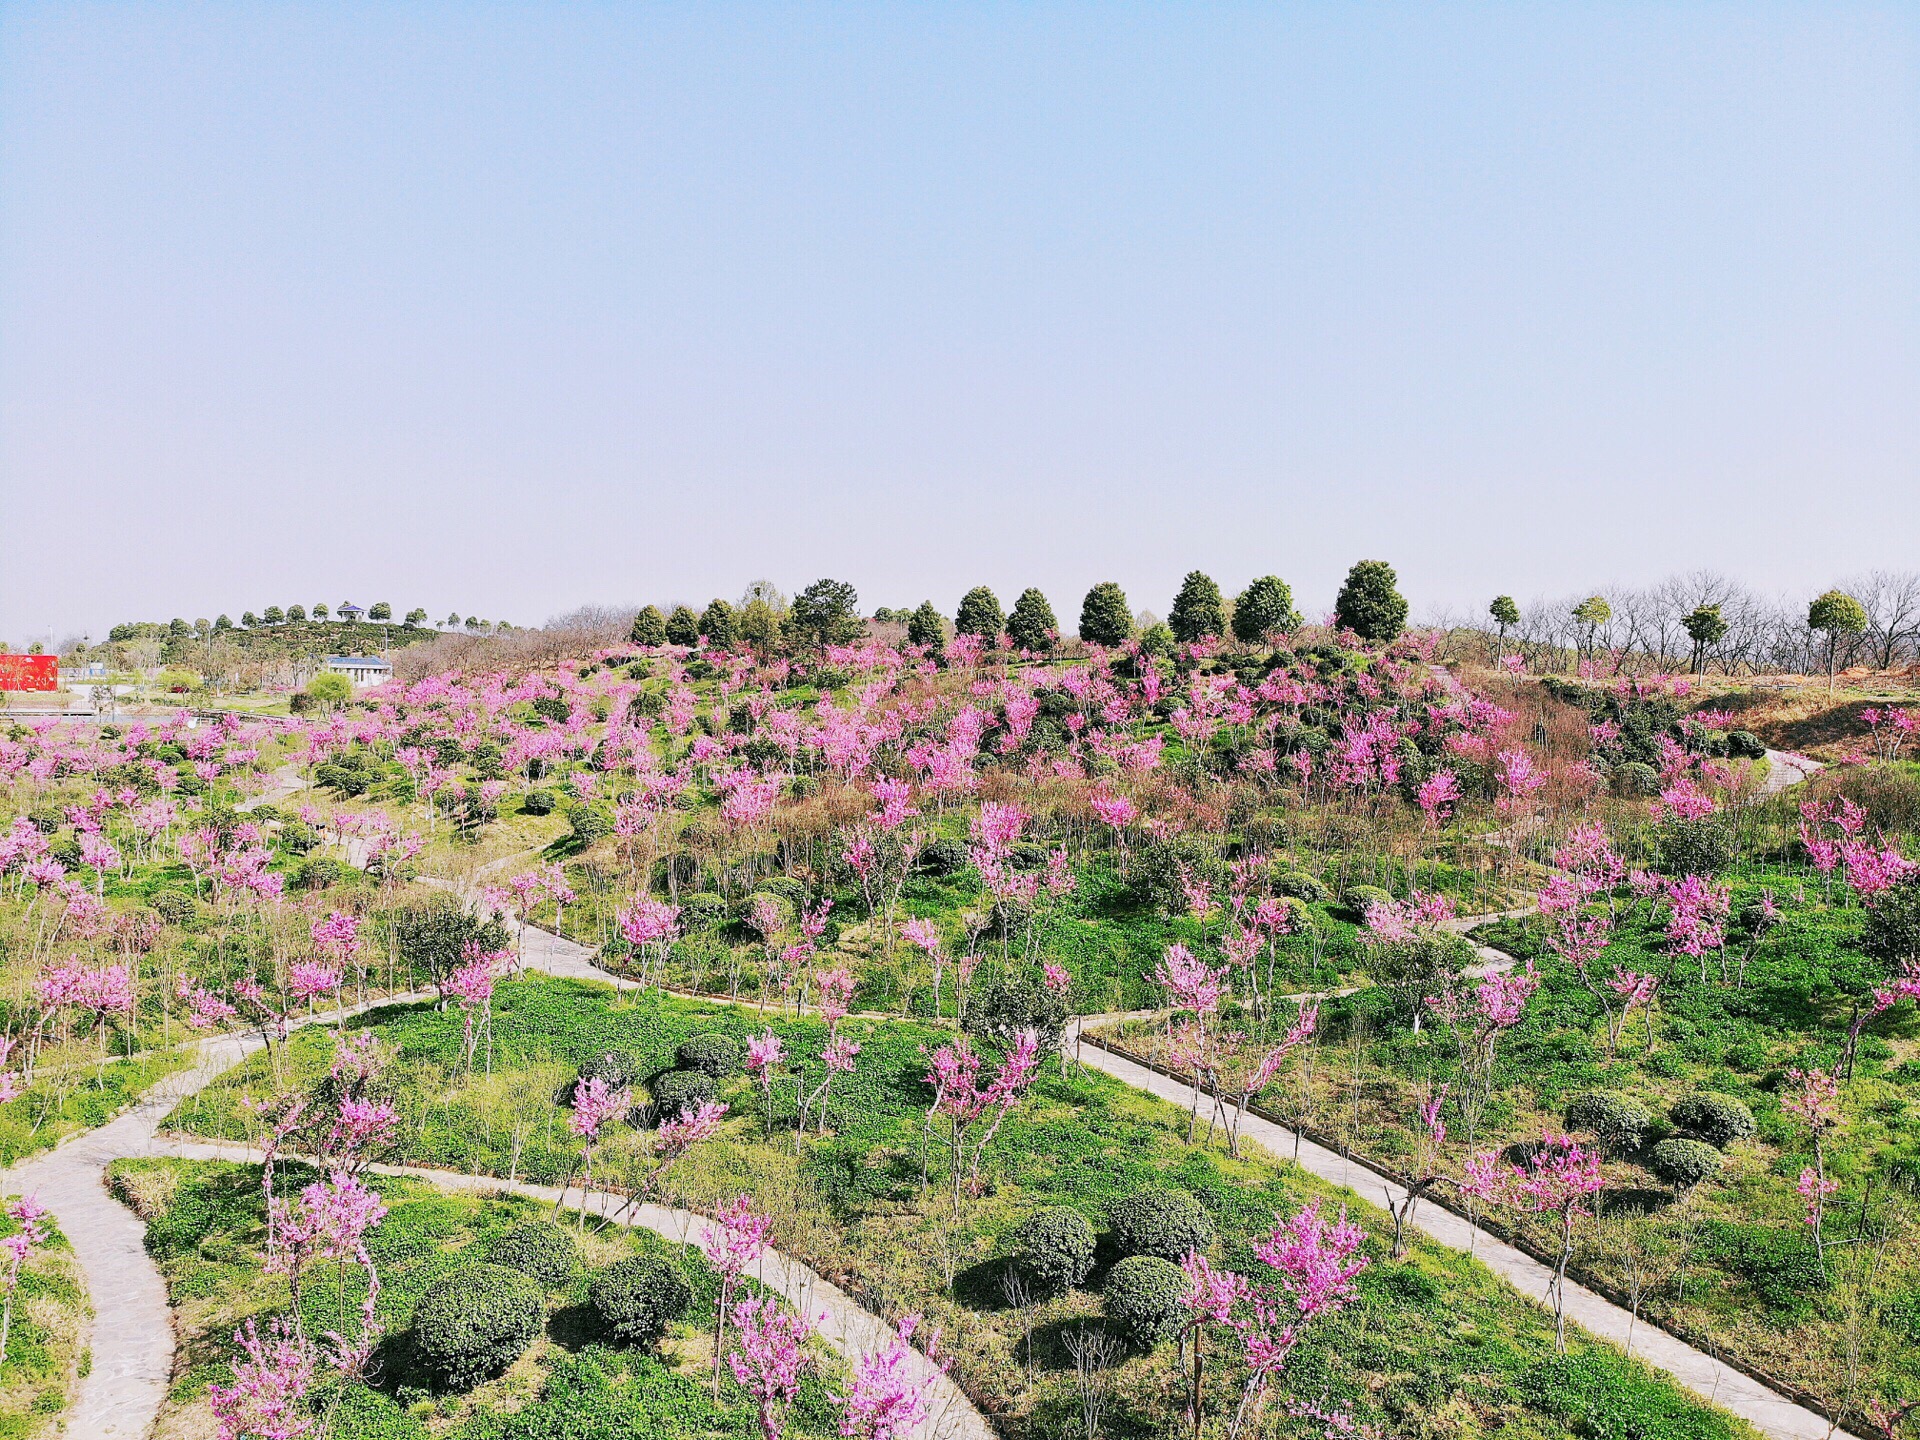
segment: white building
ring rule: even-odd
[[[344,674],[357,689],[383,684],[391,680],[393,672],[390,663],[378,657],[340,656],[326,656],[325,668],[328,672]]]

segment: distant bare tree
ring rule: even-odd
[[[1868,663],[1881,670],[1891,669],[1900,661],[1912,658],[1920,647],[1920,573],[1876,570],[1844,580],[1839,587],[1859,600],[1868,615],[1868,629],[1864,637]]]

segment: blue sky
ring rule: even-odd
[[[953,603],[971,583],[1044,587],[1064,614],[1101,578],[1162,613],[1182,573],[1198,565],[1230,588],[1276,571],[1319,608],[1354,558],[1390,559],[1417,607],[1552,593],[1710,565],[1789,594],[1862,568],[1920,564],[1920,6],[1735,5],[37,5],[0,7],[0,486],[9,534],[0,580],[0,638],[349,597],[532,622],[579,603],[729,597],[760,575],[791,589],[825,573],[854,580],[868,604]]]

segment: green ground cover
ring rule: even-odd
[[[722,1135],[669,1174],[671,1199],[708,1209],[745,1189],[776,1215],[776,1241],[889,1313],[920,1308],[944,1327],[959,1379],[1009,1433],[1042,1437],[1073,1433],[1080,1413],[1064,1341],[1099,1314],[1098,1296],[1084,1289],[1036,1304],[1011,1303],[1005,1284],[1004,1235],[1038,1205],[1069,1205],[1101,1227],[1107,1204],[1142,1187],[1171,1183],[1192,1192],[1215,1220],[1220,1258],[1247,1267],[1252,1240],[1307,1200],[1349,1205],[1374,1237],[1360,1303],[1315,1337],[1298,1363],[1297,1389],[1348,1399],[1396,1433],[1719,1437],[1745,1430],[1610,1348],[1575,1337],[1567,1357],[1554,1356],[1550,1316],[1464,1257],[1421,1244],[1401,1263],[1385,1259],[1386,1216],[1270,1156],[1231,1157],[1187,1142],[1184,1113],[1105,1077],[1049,1063],[991,1152],[984,1192],[949,1203],[937,1153],[930,1162],[934,1184],[922,1191],[925,1054],[944,1034],[910,1023],[846,1024],[863,1046],[858,1071],[836,1084],[827,1134],[798,1143],[783,1123],[765,1137],[758,1095],[736,1077],[721,1092],[735,1110]],[[817,1054],[823,1026],[653,995],[617,1000],[601,987],[537,979],[501,985],[494,1000],[492,1074],[465,1075],[459,1017],[426,1007],[387,1011],[362,1021],[396,1050],[393,1083],[406,1162],[531,1178],[564,1179],[577,1157],[553,1100],[585,1060],[617,1048],[633,1054],[643,1073],[668,1065],[680,1040],[712,1030],[743,1037],[769,1022],[798,1054]],[[1162,1434],[1174,1357],[1167,1347],[1127,1358],[1115,1375],[1114,1434]],[[183,1129],[238,1138],[248,1132],[243,1101],[273,1084],[258,1058],[180,1108],[172,1122]],[[331,1052],[325,1036],[305,1033],[290,1046],[289,1077],[316,1078]],[[618,1134],[603,1145],[595,1173],[617,1180],[629,1173],[641,1147]]]

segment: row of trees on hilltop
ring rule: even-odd
[[[667,611],[650,604],[635,615],[629,637],[635,644],[692,646],[704,641],[715,648],[802,649],[855,642],[865,631],[855,588],[845,581],[821,579],[788,601],[767,582],[757,582],[737,604],[716,598],[701,612],[682,604]],[[1197,569],[1186,576],[1165,623],[1136,616],[1122,587],[1114,581],[1098,582],[1083,597],[1076,634],[1084,642],[1112,647],[1137,639],[1151,649],[1227,638],[1252,646],[1302,626],[1288,582],[1272,574],[1254,579],[1230,603],[1216,581]],[[1008,612],[990,586],[976,586],[962,596],[950,624],[951,634],[1035,653],[1050,652],[1062,638],[1054,607],[1038,587],[1024,589]],[[1401,634],[1409,611],[1391,565],[1370,559],[1353,565],[1335,603],[1335,623],[1372,642],[1385,643]],[[949,639],[949,620],[929,600],[914,610],[876,610],[874,620],[905,624],[908,642],[938,650]]]
[[[1920,661],[1920,573],[1877,571],[1851,577],[1811,598],[1763,598],[1714,572],[1696,572],[1644,589],[1608,588],[1584,596],[1519,604],[1511,595],[1497,596],[1488,607],[1491,628],[1473,616],[1441,624],[1492,631],[1497,654],[1519,654],[1534,670],[1571,669],[1587,665],[1606,674],[1647,664],[1702,672],[1716,666],[1729,673],[1828,672],[1855,665],[1884,670]]]

